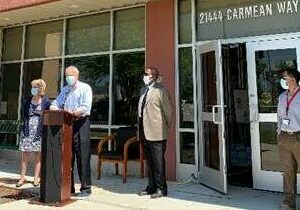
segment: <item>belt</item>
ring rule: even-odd
[[[282,132],[287,134],[291,136],[294,135],[300,135],[300,131],[291,132],[289,131],[282,131]]]
[[[81,117],[76,117],[75,116],[74,121],[78,121],[86,118],[90,116],[79,116]]]

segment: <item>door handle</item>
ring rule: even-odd
[[[213,117],[212,115],[213,121],[213,123],[216,124],[222,124],[222,121],[217,121],[216,118],[216,108],[220,108],[223,106],[221,105],[213,105],[212,108],[212,113]]]

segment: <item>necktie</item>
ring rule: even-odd
[[[147,87],[145,91],[144,97],[142,102],[141,109],[141,115],[143,118],[143,111],[146,101],[147,96],[149,89],[149,87]]]

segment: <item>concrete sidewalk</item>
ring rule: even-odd
[[[84,200],[80,200],[63,207],[64,210],[82,209],[95,210],[144,210],[153,210],[157,209],[162,210],[194,210],[203,209],[207,210],[224,209],[246,209],[269,210],[273,210],[277,208],[281,202],[282,197],[282,193],[277,193],[254,190],[247,188],[233,187],[229,187],[229,191],[228,195],[223,195],[195,182],[192,179],[184,182],[168,182],[169,192],[169,196],[158,199],[152,199],[148,196],[138,196],[137,192],[146,187],[147,179],[142,179],[135,177],[128,177],[128,182],[123,185],[121,176],[109,175],[104,174],[101,180],[95,180],[95,172],[92,175],[93,180],[92,195],[88,198]],[[18,179],[18,159],[4,158],[0,154],[0,179],[5,178]],[[20,200],[0,205],[0,210],[14,210],[29,209],[33,210],[46,209],[57,209],[60,207],[54,207],[31,204],[29,200]],[[21,187],[39,192],[39,189],[33,188],[32,184],[28,183]],[[14,187],[15,183],[0,183],[4,185]],[[80,187],[77,183],[76,190]]]

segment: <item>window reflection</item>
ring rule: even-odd
[[[100,56],[92,56],[86,57],[70,58],[66,60],[66,67],[72,65],[76,66],[79,69],[80,73],[79,77],[80,81],[88,83],[92,87],[93,93],[93,101],[90,119],[92,124],[101,124],[106,125],[108,124],[109,104],[109,55],[102,55]]]
[[[257,87],[258,98],[259,104],[259,113],[276,113],[277,109],[278,97],[283,90],[280,84],[280,69],[286,67],[297,68],[296,59],[296,49],[285,49],[283,50],[276,50],[258,51],[255,53],[256,65]]]
[[[179,35],[178,33],[179,39],[179,43],[181,44],[186,43],[190,43],[192,40],[192,36],[191,17],[191,1],[189,0],[179,0],[178,3],[178,21]]]
[[[145,39],[145,8],[143,7],[138,7],[140,8],[135,8],[117,11],[115,12],[114,27],[115,34],[114,41],[114,49],[120,49],[139,48],[144,47]]]
[[[26,32],[26,43],[25,58],[31,58],[46,57],[57,56],[61,55],[62,43],[62,38],[63,22],[61,21],[57,21],[55,22],[51,22],[32,25],[28,25]]]
[[[113,87],[113,100],[112,105],[113,107],[112,124],[117,125],[131,125],[136,124],[137,120],[137,109],[139,97],[139,92],[143,84],[142,81],[142,75],[144,71],[144,63],[145,57],[144,52],[137,52],[139,53],[118,54],[114,55],[113,60],[114,58]]]
[[[22,42],[23,28],[21,27],[16,27],[18,28],[13,28],[5,29],[3,32],[3,50],[2,55],[3,53],[2,59],[5,60],[16,60],[21,59]]]
[[[66,54],[74,54],[94,52],[108,51],[110,44],[110,13],[104,13],[102,14],[93,15],[84,17],[74,18],[68,20],[67,39]]]

